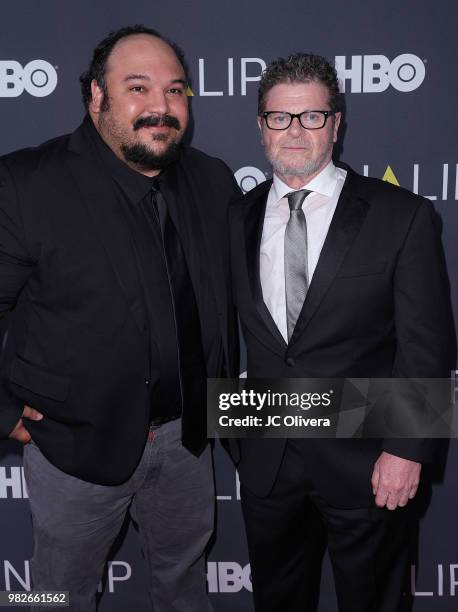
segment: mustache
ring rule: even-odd
[[[295,147],[300,146],[308,149],[310,144],[300,139],[296,139],[298,140],[289,141],[281,143],[282,148],[283,147]]]
[[[144,127],[170,127],[180,131],[181,125],[178,119],[171,115],[165,114],[163,115],[157,115],[145,117],[141,117],[136,120],[133,125],[133,129],[136,131]]]

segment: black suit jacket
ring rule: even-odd
[[[266,201],[271,180],[260,185],[230,208],[233,289],[247,348],[247,377],[317,377],[449,377],[455,362],[455,346],[448,283],[436,215],[428,201],[407,191],[376,179],[362,177],[345,166],[348,174],[305,301],[289,345],[285,342],[263,301],[259,272],[259,255]],[[372,498],[370,479],[374,462],[382,449],[396,455],[418,461],[429,461],[434,445],[431,440],[328,440],[308,439],[303,442],[310,476],[320,495],[338,506],[367,504]],[[238,465],[242,483],[259,495],[266,495],[272,486],[284,452],[285,440],[249,439],[230,444],[232,455]]]
[[[130,234],[113,190],[113,183],[102,166],[82,126],[72,134],[52,140],[37,148],[12,153],[0,159],[0,313],[12,310],[7,335],[3,342],[0,391],[0,434],[8,435],[21,415],[25,403],[44,413],[42,422],[27,421],[26,426],[46,457],[62,470],[85,480],[108,485],[118,484],[129,478],[139,461],[147,435],[154,378],[147,385],[149,353],[145,306],[138,298],[141,293]],[[196,294],[201,290],[201,270],[204,265],[211,280],[213,328],[218,329],[227,373],[237,375],[237,340],[232,299],[229,293],[227,226],[227,207],[229,200],[238,190],[232,174],[224,163],[194,149],[184,147],[179,161],[172,167],[166,199],[174,202],[184,249]],[[200,414],[183,414],[183,443],[197,454],[205,447],[205,405]],[[210,359],[207,367],[209,376],[221,376],[221,359]]]

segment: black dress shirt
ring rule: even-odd
[[[158,183],[158,177],[151,178],[132,169],[117,157],[101,138],[91,120],[86,119],[87,130],[108,173],[114,181],[116,196],[130,232],[134,251],[136,256],[139,279],[139,292],[135,299],[134,308],[141,311],[146,303],[145,332],[149,339],[150,352],[145,383],[151,381],[154,385],[152,392],[151,417],[168,417],[178,415],[181,411],[181,403],[178,350],[175,321],[173,315],[173,304],[164,256],[160,226],[152,199],[152,187]],[[161,181],[166,180],[166,171],[161,174]]]

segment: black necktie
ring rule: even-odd
[[[192,420],[194,408],[200,412],[206,401],[206,369],[198,310],[194,291],[178,233],[167,209],[167,205],[163,196],[157,187],[152,188],[152,204],[160,225],[162,239],[163,251],[172,299],[173,311],[179,359],[179,372],[183,412],[187,413]]]

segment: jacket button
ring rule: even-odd
[[[286,360],[286,364],[291,367],[295,365],[295,359],[291,357],[288,357]]]
[[[147,379],[145,379],[145,385],[149,385],[150,383],[151,382]]]

